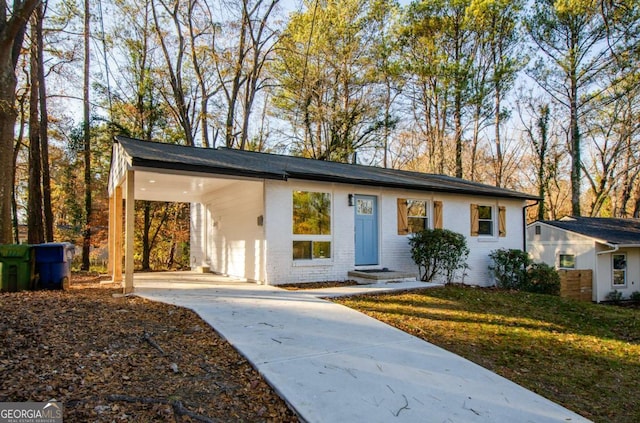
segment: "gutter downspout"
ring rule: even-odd
[[[523,228],[523,246],[522,251],[526,253],[527,251],[527,233],[526,210],[530,207],[535,206],[539,204],[540,200],[535,200],[535,202],[531,204],[526,205],[522,208]]]
[[[612,248],[608,250],[596,252],[595,269],[595,276],[596,280],[595,287],[595,293],[596,303],[599,303],[598,290],[598,256],[606,254],[610,254],[614,253],[620,249],[619,245],[614,245],[606,242],[602,244]]]

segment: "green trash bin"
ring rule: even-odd
[[[0,245],[0,272],[2,279],[1,291],[6,292],[12,292],[33,289],[35,280],[35,265],[33,248],[29,245]]]

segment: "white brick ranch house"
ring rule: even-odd
[[[109,183],[110,211],[110,269],[116,281],[122,273],[120,264],[125,256],[125,291],[133,289],[133,202],[127,201],[123,220],[123,198],[191,203],[191,266],[266,284],[276,284],[348,279],[348,271],[381,268],[417,274],[417,267],[411,259],[408,241],[410,234],[423,228],[445,228],[465,235],[470,249],[465,283],[491,286],[493,282],[488,274],[489,252],[499,248],[524,248],[525,236],[524,208],[535,196],[446,176],[220,148],[207,149],[144,141],[119,136],[115,138]]]

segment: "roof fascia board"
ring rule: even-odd
[[[623,244],[607,243],[609,242],[605,243],[609,246],[614,247],[614,246],[618,248],[640,248],[640,244]]]
[[[131,169],[137,172],[160,173],[170,175],[194,177],[198,177],[216,179],[236,180],[249,181],[253,181],[256,179],[265,179],[261,178],[244,176],[230,175],[219,173],[215,173],[200,171],[187,171],[172,169],[141,166],[132,166]]]
[[[243,170],[229,169],[199,165],[193,165],[182,163],[178,163],[152,160],[135,158],[133,160],[133,167],[141,169],[143,168],[149,171],[164,172],[168,170],[183,174],[189,173],[208,174],[244,177],[257,179],[287,180],[286,175],[264,172],[255,172],[247,170]]]
[[[132,158],[119,142],[114,142],[112,145],[112,153],[110,163],[110,167],[108,185],[108,193],[111,197],[117,187],[123,184],[126,177],[126,171],[132,169]]]
[[[512,195],[496,193],[484,193],[470,190],[451,188],[443,188],[433,187],[415,184],[384,182],[379,182],[354,178],[334,177],[323,175],[319,175],[290,172],[286,172],[290,178],[309,181],[337,183],[381,187],[433,192],[470,195],[475,196],[495,198],[501,198],[519,200],[531,200],[535,199],[524,195]]]
[[[537,221],[532,223],[528,226],[531,226],[537,224],[545,225],[546,226],[554,229],[572,233],[583,238],[584,238],[597,242],[604,244],[611,245],[607,240],[605,240],[598,238],[567,229],[563,228],[544,222]]]

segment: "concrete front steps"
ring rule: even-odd
[[[411,272],[403,272],[390,270],[386,268],[381,269],[352,270],[348,272],[348,277],[360,284],[379,284],[386,283],[409,282],[414,282],[418,279],[416,274]]]

